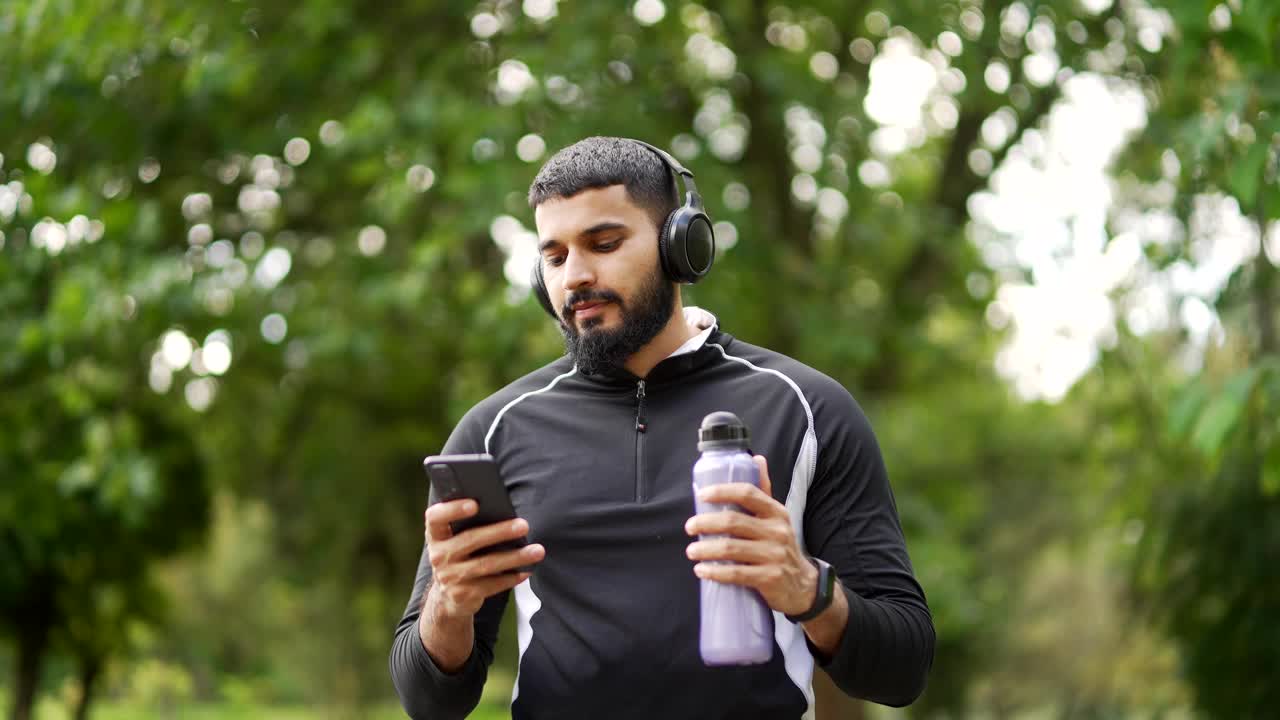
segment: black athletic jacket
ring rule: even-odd
[[[882,457],[866,417],[847,391],[829,377],[786,356],[739,341],[715,328],[699,349],[663,360],[644,381],[629,375],[583,376],[566,356],[520,379],[473,407],[456,427],[442,452],[493,454],[519,515],[529,521],[531,541],[544,544],[547,556],[515,591],[520,660],[511,708],[512,718],[813,718],[812,674],[815,661],[848,694],[893,706],[909,705],[921,692],[933,657],[935,634],[923,591],[914,578]],[[801,628],[774,612],[776,646],[772,662],[754,667],[706,667],[699,657],[699,583],[684,550],[691,541],[682,528],[694,511],[691,481],[699,422],[717,409],[734,412],[749,426],[753,452],[767,456],[774,496],[787,507],[804,549],[836,567],[850,607],[847,629],[833,658],[816,658]],[[449,676],[434,665],[418,637],[417,621],[431,569],[425,548],[406,612],[397,627],[390,657],[391,675],[404,708],[412,718],[462,718],[478,704],[508,593],[488,599],[475,618],[475,648],[462,670]]]

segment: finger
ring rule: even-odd
[[[759,470],[760,483],[760,487],[763,493],[769,497],[773,497],[772,485],[768,470],[767,459],[762,455],[757,454],[752,457]]]
[[[714,564],[706,562],[701,562],[694,565],[694,573],[700,578],[730,584],[751,587],[762,592],[773,590],[782,578],[782,571],[775,565],[748,565]]]
[[[472,499],[459,499],[457,500],[437,502],[426,509],[425,518],[428,540],[441,541],[453,536],[449,524],[472,516],[478,511],[478,504]]]
[[[738,505],[748,512],[760,517],[781,516],[786,514],[785,508],[772,497],[759,488],[748,483],[724,483],[703,488],[698,491],[698,499],[703,502],[716,503],[730,503]]]
[[[486,598],[511,589],[528,579],[532,575],[528,571],[519,573],[506,573],[475,580],[473,586],[476,592]]]
[[[775,533],[769,528],[770,522],[766,519],[734,511],[721,511],[695,515],[686,522],[685,527],[688,535],[728,535],[739,538],[759,540],[768,540],[775,539]]]
[[[517,539],[526,536],[529,530],[527,521],[520,518],[467,529],[457,534],[454,538],[457,542],[457,551],[465,555],[473,555],[476,551],[499,543]]]
[[[715,561],[719,560],[750,564],[780,563],[785,558],[785,551],[776,543],[768,541],[746,540],[735,538],[714,538],[691,543],[686,550],[686,556],[692,560],[707,561]]]
[[[528,534],[528,523],[522,519],[516,519],[468,529],[464,530],[449,538],[428,543],[431,563],[438,573],[445,567],[451,567],[449,577],[452,578],[452,567],[472,558],[478,551],[500,543],[512,541]]]
[[[520,549],[490,553],[458,563],[452,570],[456,575],[456,581],[468,582],[507,572],[515,568],[536,564],[545,557],[545,549],[542,545],[534,543]]]

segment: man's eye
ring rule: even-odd
[[[546,262],[548,266],[555,267],[561,266],[564,262],[564,256],[551,256],[546,258]]]
[[[599,252],[609,252],[617,248],[621,241],[619,240],[614,240],[608,242],[600,243],[595,246],[595,249]]]

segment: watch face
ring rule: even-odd
[[[837,577],[834,568],[829,564],[817,558],[811,557],[809,559],[819,572],[817,587],[813,605],[810,609],[798,615],[786,615],[788,619],[794,622],[804,622],[813,618],[825,611],[832,604]]]
[[[833,597],[836,578],[836,574],[831,565],[819,559],[815,559],[818,564],[820,569],[819,588],[819,597],[825,599],[821,602],[829,602]]]

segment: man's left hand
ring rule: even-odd
[[[812,607],[817,591],[818,571],[800,548],[786,508],[773,497],[765,457],[756,454],[753,458],[759,469],[761,488],[745,483],[727,483],[698,490],[698,498],[704,502],[735,504],[751,514],[729,511],[698,514],[685,523],[688,535],[725,535],[730,537],[709,538],[690,543],[685,554],[695,562],[694,571],[699,578],[750,587],[758,591],[771,609],[785,614],[798,615]],[[710,561],[732,561],[737,564],[716,564]]]

